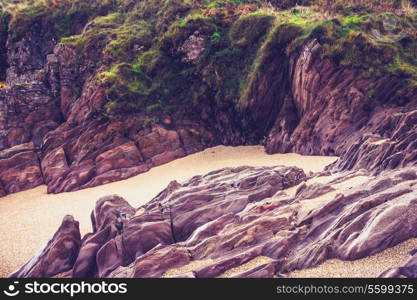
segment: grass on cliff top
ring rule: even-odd
[[[416,38],[417,30],[416,15],[412,16],[398,16],[391,13],[363,16],[359,18],[353,17],[346,17],[339,22],[335,20],[331,22],[325,22],[318,27],[312,32],[312,36],[316,37],[323,46],[325,50],[322,57],[331,59],[342,66],[355,68],[361,71],[361,77],[375,80],[385,76],[390,76],[402,82],[402,86],[398,90],[395,98],[400,98],[406,95],[410,95],[415,94],[416,90],[417,70],[417,43]]]
[[[107,71],[100,74],[100,81],[107,86],[109,101],[105,108],[105,113],[109,116],[116,116],[123,112],[134,111],[156,112],[188,103],[195,105],[213,100],[219,103],[231,103],[244,110],[249,100],[250,92],[256,85],[258,76],[273,58],[278,55],[289,55],[301,47],[307,40],[315,38],[324,46],[323,58],[328,58],[341,66],[360,69],[364,78],[377,78],[388,75],[396,77],[405,82],[397,94],[408,94],[416,85],[416,66],[415,15],[405,16],[397,16],[390,13],[378,14],[369,13],[328,15],[310,7],[296,7],[290,10],[280,11],[246,4],[243,10],[241,5],[237,5],[232,9],[220,1],[211,1],[200,11],[187,2],[180,4],[163,1],[165,10],[159,10],[157,14],[165,17],[163,24],[159,18],[152,19],[146,11],[140,10],[134,14],[126,14],[123,23],[109,22],[118,25],[110,30],[112,39],[104,48],[103,53],[112,52],[116,54]],[[193,64],[184,62],[178,49],[195,32],[206,38],[205,49],[197,62]],[[143,18],[148,18],[146,22],[152,25],[142,31],[138,29],[124,31],[123,28],[134,28],[128,23],[134,21],[139,23]],[[143,35],[153,42],[138,41],[137,46],[140,50],[134,53],[130,41]],[[89,31],[85,31],[79,40],[89,40]],[[167,26],[163,33],[154,27]]]
[[[216,3],[218,9],[196,10],[187,2],[180,4],[181,1],[160,1],[157,14],[164,16],[162,24],[160,17],[151,18],[149,11],[154,8],[155,2],[145,9],[141,3],[127,13],[122,11],[98,18],[90,22],[82,34],[62,39],[63,43],[73,47],[81,54],[95,48],[107,67],[98,76],[99,83],[105,87],[107,92],[108,102],[104,109],[105,115],[116,116],[127,111],[142,111],[151,112],[175,109],[176,106],[191,103],[196,105],[204,99],[214,98],[220,101],[235,97],[229,101],[236,101],[243,73],[241,66],[249,68],[256,54],[256,49],[274,21],[274,17],[258,12],[250,14],[257,7],[245,8],[240,11],[230,12],[230,8]],[[178,49],[183,42],[196,31],[207,39],[207,43],[199,62],[194,65],[183,61]],[[216,16],[219,11],[226,17],[221,20]],[[159,31],[162,26],[168,26],[163,32]],[[167,25],[167,20],[172,22]],[[240,61],[239,66],[235,61]],[[220,79],[217,74],[222,74]]]
[[[38,0],[21,4],[12,14],[9,29],[15,39],[20,38],[34,22],[53,24],[57,35],[63,43],[76,49],[80,61],[93,57],[100,61],[100,71],[96,76],[97,82],[105,88],[108,101],[102,112],[109,117],[117,117],[129,112],[143,112],[152,116],[165,111],[174,110],[179,106],[195,106],[213,101],[245,109],[250,97],[250,92],[257,84],[257,79],[267,65],[277,56],[287,56],[299,50],[308,39],[317,39],[323,46],[323,58],[329,58],[340,66],[358,69],[364,78],[378,78],[384,76],[394,76],[404,83],[397,93],[404,95],[410,94],[416,87],[417,80],[416,75],[416,13],[409,1],[355,1],[356,5],[344,0],[269,1],[273,4],[292,9],[278,10],[262,1],[246,0],[125,0],[66,0],[62,1]],[[181,47],[192,35],[204,39],[204,47],[197,61],[186,62]],[[81,20],[88,25],[77,35],[72,35],[74,20]],[[314,5],[310,7],[294,6],[295,2]]]
[[[89,19],[101,15],[106,14],[110,11],[115,9],[120,5],[119,0],[44,0],[6,1],[0,4],[6,12],[7,11],[11,18],[8,29],[13,39],[16,40],[21,39],[25,33],[31,29],[36,24],[43,24],[46,26],[50,26],[55,29],[55,32],[58,37],[68,36],[74,33],[74,25],[79,24],[83,24]]]

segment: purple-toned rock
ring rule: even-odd
[[[167,246],[165,247],[156,247],[147,253],[137,258],[134,264],[134,268],[133,277],[138,278],[145,278],[160,277],[167,271],[171,269],[181,267],[190,263],[190,255],[187,249],[173,246]]]
[[[105,252],[105,249],[109,247],[111,241],[112,241],[120,235],[124,228],[126,222],[134,215],[135,211],[123,198],[116,196],[109,196],[101,198],[98,202],[91,216],[93,232],[83,238],[82,244],[72,272],[72,277],[92,277],[103,272],[104,267],[111,263],[109,260],[105,261],[99,260],[100,256],[99,251]],[[120,242],[118,247],[121,247]]]
[[[109,150],[97,156],[95,160],[97,176],[111,170],[126,168],[137,166],[141,162],[143,162],[143,159],[138,149],[133,142],[129,142]]]
[[[276,274],[276,270],[277,264],[276,262],[272,262],[270,263],[264,264],[251,269],[232,276],[232,278],[273,278]]]
[[[40,185],[44,183],[42,174],[39,163],[39,159],[35,149],[33,143],[25,143],[0,152],[0,180],[2,193],[7,194],[14,193],[32,188]]]
[[[160,277],[168,272],[180,277],[216,277],[221,276],[244,277],[277,277],[295,270],[314,267],[329,259],[354,260],[375,254],[414,237],[417,226],[417,174],[414,168],[386,171],[377,176],[365,170],[340,173],[324,172],[308,179],[302,170],[294,167],[240,167],[223,169],[201,176],[196,176],[183,183],[173,182],[150,202],[136,210],[120,197],[114,196],[105,197],[99,200],[92,214],[93,232],[83,237],[80,250],[73,262],[72,272],[66,273],[73,277]],[[386,271],[382,277],[415,276],[415,256],[405,266]],[[36,274],[57,274],[68,270],[57,266],[57,273],[46,270],[37,256],[29,265],[39,266]],[[61,251],[51,244],[48,252]]]
[[[266,149],[268,153],[280,153],[295,152],[307,155],[334,155],[341,156],[340,160],[333,166],[333,170],[357,170],[365,168],[376,173],[386,170],[415,165],[417,159],[416,144],[417,130],[416,124],[417,113],[416,106],[417,98],[415,93],[408,96],[407,105],[394,105],[384,108],[382,104],[401,102],[396,95],[398,88],[401,83],[400,79],[390,76],[375,78],[364,78],[358,75],[361,70],[338,66],[329,58],[322,59],[323,47],[317,40],[309,40],[302,46],[300,51],[296,51],[289,55],[289,78],[290,86],[281,97],[281,106],[275,116],[275,122],[266,139]],[[372,97],[368,95],[369,86],[374,86],[375,93]]]
[[[218,276],[222,274],[228,270],[241,265],[257,257],[261,254],[261,247],[256,247],[246,251],[242,253],[229,255],[225,257],[218,260],[214,263],[196,270],[196,278],[213,278]]]
[[[23,278],[39,278],[52,277],[56,275],[72,269],[80,248],[81,240],[79,229],[79,223],[70,216],[66,216],[55,234],[42,251],[17,271],[10,275],[10,277]]]

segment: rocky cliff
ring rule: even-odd
[[[81,239],[77,221],[69,216],[65,217],[61,226],[42,252],[11,276],[14,277],[175,277],[198,278],[223,276],[230,277],[267,277],[282,276],[294,270],[312,267],[332,258],[353,260],[372,255],[416,236],[417,220],[417,176],[415,168],[383,172],[377,177],[364,170],[333,174],[323,173],[309,179],[301,169],[284,167],[266,168],[241,167],[233,169],[224,169],[202,176],[197,176],[184,183],[173,182],[154,199],[142,207],[135,209],[119,196],[110,196],[100,199],[91,215],[93,231]],[[405,266],[386,271],[380,276],[389,277],[417,277],[414,257]]]
[[[289,152],[320,155],[338,155],[343,158],[333,168],[346,170],[364,168],[379,171],[414,164],[416,160],[414,119],[416,115],[415,78],[415,17],[405,17],[369,15],[354,17],[350,15],[341,20],[324,18],[310,8],[295,9],[287,11],[268,11],[255,4],[241,4],[219,3],[215,5],[189,4],[179,1],[170,1],[161,9],[146,1],[128,1],[123,6],[113,1],[105,1],[88,10],[81,0],[65,2],[56,6],[25,7],[12,13],[3,10],[2,43],[4,49],[2,67],[7,86],[0,90],[0,179],[3,195],[46,184],[50,193],[76,190],[126,178],[145,171],[152,167],[217,144],[235,145],[265,143],[268,153]],[[396,41],[378,44],[370,34],[379,30]],[[384,31],[385,22],[394,22],[396,34]]]
[[[181,184],[175,182],[147,205],[137,210],[117,196],[101,199],[92,215],[94,232],[81,239],[76,221],[68,216],[44,251],[13,276],[161,276],[176,268],[187,270],[181,276],[214,277],[254,259],[265,263],[236,276],[267,276],[313,266],[329,258],[355,259],[378,252],[416,235],[415,167],[417,163],[417,16],[414,9],[394,7],[388,13],[378,6],[349,9],[321,1],[322,6],[294,7],[292,1],[274,1],[267,7],[260,1],[67,0],[63,1],[36,1],[30,5],[4,5],[0,11],[0,80],[5,80],[0,89],[0,196],[47,184],[49,194],[78,190],[130,177],[170,161],[218,144],[231,145],[263,144],[268,153],[296,152],[303,154],[341,156],[336,163],[328,167],[326,176],[336,176],[323,184],[301,185],[294,196],[282,191],[308,179],[302,171],[294,168],[229,169],[198,177]],[[414,258],[408,265],[387,271],[382,275],[415,275]],[[66,259],[59,265],[43,268],[58,256]],[[343,184],[357,177],[360,182],[343,191]],[[203,260],[205,267],[191,267]],[[320,10],[331,6],[331,13]]]

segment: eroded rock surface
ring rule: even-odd
[[[397,77],[362,78],[359,70],[338,65],[329,59],[322,59],[323,47],[316,39],[306,40],[299,50],[288,53],[284,47],[269,62],[248,93],[247,107],[242,111],[236,108],[236,104],[225,101],[202,103],[196,107],[178,106],[174,111],[157,115],[157,122],[145,114],[129,114],[116,118],[109,118],[102,112],[108,100],[105,89],[96,79],[103,69],[100,65],[105,58],[99,49],[91,48],[81,55],[71,46],[57,43],[53,36],[44,32],[36,37],[33,32],[18,42],[10,41],[9,68],[7,74],[8,88],[0,90],[0,150],[23,146],[30,142],[34,145],[32,157],[21,159],[31,161],[30,168],[0,169],[1,173],[8,173],[4,179],[0,178],[0,195],[17,192],[45,183],[49,193],[58,193],[91,187],[123,179],[145,172],[151,168],[218,144],[231,145],[259,144],[264,141],[267,153],[297,152],[301,154],[341,156],[340,160],[331,167],[333,171],[368,169],[376,174],[382,171],[415,165],[417,160],[416,144],[417,130],[417,98],[412,93],[399,99],[395,95],[401,83]],[[190,65],[201,56],[208,37],[191,31],[190,36],[178,50]],[[31,177],[10,187],[10,177]],[[0,166],[10,165],[10,158],[1,156]],[[33,47],[40,44],[42,51],[33,56]],[[369,86],[374,86],[375,93],[369,98]],[[35,169],[41,169],[40,174],[34,175]],[[35,152],[39,158],[36,163]]]
[[[134,275],[140,277],[159,277],[168,269],[185,265],[194,259],[221,255],[235,245],[255,244],[260,239],[270,236],[275,227],[280,228],[285,218],[279,217],[280,224],[272,226],[273,218],[266,216],[265,220],[257,221],[256,230],[247,231],[251,220],[247,220],[234,233],[228,232],[220,233],[225,224],[235,225],[239,222],[237,214],[260,200],[271,197],[277,192],[295,185],[307,178],[303,171],[297,168],[280,167],[270,168],[260,168],[243,167],[235,169],[225,169],[202,176],[197,176],[183,184],[173,182],[152,201],[135,211],[126,201],[117,196],[109,196],[99,200],[92,214],[93,233],[86,235],[81,242],[80,249],[74,249],[69,257],[74,257],[71,276],[77,277],[96,276],[105,277],[118,268],[133,264],[139,266],[132,269]],[[35,276],[42,273],[28,273],[18,272],[16,276]],[[209,241],[216,233],[218,238],[206,244],[200,244],[205,240]],[[38,266],[42,261],[42,259],[33,258]],[[55,236],[60,236],[61,228]],[[230,239],[228,243],[221,242]],[[251,259],[249,253],[246,259]]]
[[[8,154],[0,154],[0,195],[18,192],[43,184],[47,184],[49,193],[57,193],[87,188],[131,177],[154,167],[214,145],[219,144],[220,140],[216,138],[208,125],[192,112],[179,109],[173,113],[160,116],[161,122],[147,122],[147,116],[131,114],[116,120],[105,117],[102,112],[107,100],[104,89],[91,79],[101,72],[100,64],[103,54],[94,48],[81,56],[71,47],[57,43],[55,33],[43,27],[36,26],[21,39],[16,41],[9,38],[8,53],[9,67],[6,74],[7,88],[0,89],[0,150]],[[26,152],[12,157],[10,154],[27,147]]]
[[[267,153],[294,152],[307,155],[341,155],[341,159],[332,166],[333,170],[359,170],[363,168],[376,172],[408,166],[416,165],[417,109],[417,94],[406,95],[400,99],[394,95],[401,83],[397,78],[386,76],[377,80],[361,78],[358,70],[338,66],[329,59],[322,59],[323,48],[317,40],[311,40],[306,43],[298,53],[293,53],[289,59],[290,86],[285,97],[281,97],[283,103],[266,141]],[[367,94],[370,86],[376,86],[375,94],[371,97]],[[389,108],[382,108],[380,104],[392,104]]]
[[[416,236],[417,222],[417,174],[415,168],[387,171],[376,176],[365,170],[336,173],[324,172],[308,178],[301,169],[287,167],[263,168],[242,167],[222,169],[203,176],[197,176],[184,183],[173,182],[149,203],[135,210],[119,197],[111,196],[99,200],[92,216],[94,232],[84,237],[78,256],[67,276],[132,277],[160,277],[170,273],[172,277],[217,277],[225,274],[229,277],[268,277],[281,276],[294,270],[313,267],[329,259],[354,260],[377,253]],[[388,272],[384,276],[398,275],[414,277],[415,256],[404,266]],[[24,277],[27,273],[18,273]]]
[[[10,277],[39,277],[43,278],[47,277],[51,277],[57,274],[70,270],[73,266],[78,254],[81,242],[79,227],[79,223],[74,220],[72,216],[66,216],[55,234],[42,251],[17,271],[13,273]]]
[[[28,188],[32,188],[44,183],[42,172],[39,166],[39,158],[34,144],[30,142],[25,144],[18,145],[0,152],[0,195],[3,196],[7,194],[14,193]]]

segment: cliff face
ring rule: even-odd
[[[416,135],[415,128],[416,104],[417,98],[415,93],[410,93],[406,103],[394,103],[402,100],[397,98],[396,93],[401,86],[401,82],[398,78],[387,76],[380,78],[364,78],[360,75],[361,70],[349,68],[341,68],[337,66],[329,59],[320,59],[324,48],[314,39],[309,42],[302,48],[301,53],[290,58],[290,73],[291,87],[285,99],[285,104],[268,136],[266,143],[266,148],[269,153],[294,152],[309,155],[336,155],[342,157],[332,168],[336,170],[368,169],[378,173],[383,170],[406,166],[415,163],[416,155]],[[371,86],[375,87],[374,94],[369,98],[369,91]]]
[[[3,27],[2,42],[7,51],[2,64],[7,86],[0,90],[0,181],[2,194],[17,192],[44,183],[51,193],[76,190],[130,177],[153,167],[217,144],[235,145],[265,143],[268,153],[291,152],[318,155],[338,155],[343,158],[332,167],[335,171],[365,168],[376,172],[416,163],[415,124],[416,108],[415,75],[407,69],[415,67],[415,32],[409,30],[416,20],[411,17],[399,19],[397,24],[404,34],[389,46],[374,45],[369,40],[372,24],[384,25],[384,17],[364,17],[352,25],[346,21],[315,19],[314,11],[306,8],[300,11],[267,12],[254,4],[203,6],[174,0],[160,9],[145,1],[131,1],[120,7],[109,1],[91,12],[81,14],[80,1],[74,1],[72,5],[52,8],[62,12],[56,16],[70,15],[76,21],[67,28],[56,19],[53,27],[47,10],[28,20],[26,10],[7,17],[8,27]],[[378,65],[391,65],[382,71],[354,51],[377,53],[378,57],[369,57]],[[308,17],[313,21],[313,28],[303,26]],[[350,49],[351,39],[363,49]]]
[[[76,190],[130,177],[156,166],[214,145],[264,144],[268,153],[294,152],[312,155],[336,155],[342,157],[325,172],[308,177],[301,169],[283,167],[226,169],[195,177],[184,183],[173,182],[148,204],[136,209],[117,195],[99,199],[92,215],[93,232],[81,238],[77,221],[68,215],[42,252],[11,276],[20,277],[158,277],[162,276],[195,277],[270,277],[313,266],[331,258],[353,260],[374,254],[414,237],[416,232],[417,93],[416,16],[414,12],[380,13],[383,7],[339,9],[331,3],[342,1],[319,1],[324,7],[297,7],[287,10],[268,9],[257,1],[189,1],[173,0],[89,1],[73,0],[46,6],[24,7],[14,13],[1,11],[0,44],[0,78],[7,82],[0,91],[0,196],[45,184],[51,194]],[[415,276],[415,255],[404,266],[387,270],[381,276]],[[273,1],[278,8],[289,9],[295,3],[288,1]],[[330,18],[319,12],[328,6],[339,13]],[[246,269],[233,270],[249,262]]]

